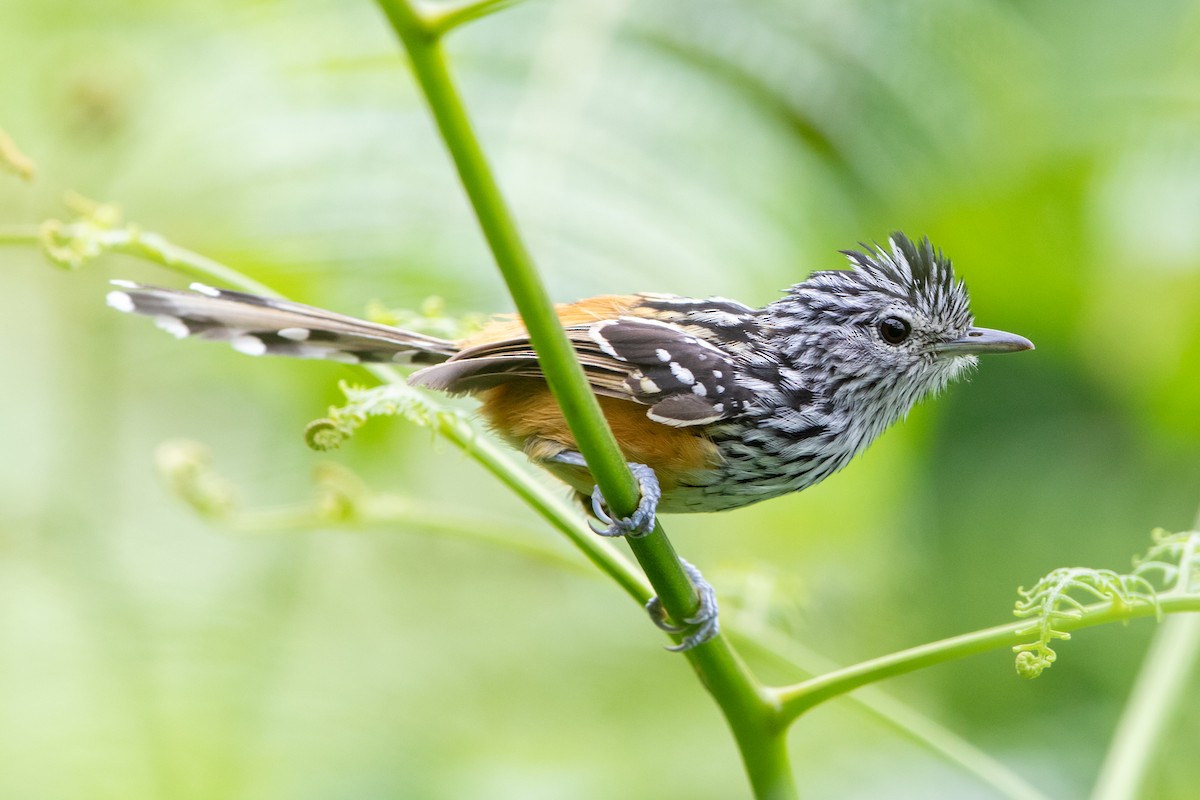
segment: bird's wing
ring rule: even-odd
[[[742,305],[719,299],[701,300],[660,295],[638,295],[622,298],[604,297],[557,309],[592,388],[598,393],[648,406],[647,417],[658,423],[680,427],[706,424],[739,415],[749,400],[751,393],[737,382],[737,352],[750,338],[754,311]],[[490,338],[487,329],[446,362],[421,370],[410,377],[410,383],[452,392],[477,392],[520,379],[543,378],[528,336],[520,326],[507,322],[495,327],[496,335]]]

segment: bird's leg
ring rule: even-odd
[[[658,502],[661,497],[661,489],[654,470],[646,465],[629,461],[628,466],[637,480],[641,494],[637,509],[628,517],[615,519],[608,513],[607,504],[598,486],[594,487],[591,497],[591,509],[596,518],[605,527],[599,527],[589,522],[594,532],[602,536],[640,538],[650,533],[653,529]],[[586,467],[586,463],[582,455],[575,451],[563,451],[550,457],[546,460],[573,466]]]
[[[676,652],[687,651],[715,637],[719,632],[718,608],[715,590],[696,567],[686,560],[680,559],[681,564],[697,594],[698,606],[696,613],[681,620],[685,625],[677,625],[671,622],[658,597],[654,597],[644,606],[655,625],[668,633],[683,633],[690,630],[680,643],[667,649]],[[652,531],[661,490],[654,470],[646,465],[630,461],[628,465],[638,482],[642,495],[637,510],[629,517],[614,520],[607,511],[605,500],[597,485],[591,495],[591,511],[606,528],[591,527],[597,534],[608,537],[623,536],[639,539]],[[581,454],[575,451],[564,451],[551,456],[546,460],[573,466],[587,467]]]

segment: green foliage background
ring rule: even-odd
[[[969,282],[979,323],[1029,335],[1037,352],[986,361],[975,378],[917,411],[843,474],[803,494],[722,515],[665,518],[674,542],[735,605],[772,597],[770,620],[842,663],[1008,619],[1016,588],[1065,563],[1125,569],[1154,526],[1187,527],[1200,500],[1200,4],[1054,2],[630,2],[532,0],[453,35],[452,61],[516,213],[556,298],[641,290],[727,295],[762,304],[812,269],[839,266],[837,250],[902,229],[940,244]],[[737,756],[719,717],[686,666],[613,586],[510,553],[402,528],[238,536],[203,523],[168,495],[152,466],[156,444],[180,436],[204,441],[251,508],[303,501],[314,467],[333,457],[376,487],[518,529],[527,540],[568,548],[462,455],[398,421],[373,423],[332,457],[304,448],[302,427],[338,398],[339,365],[247,359],[224,348],[174,340],[103,307],[107,279],[176,280],[141,262],[111,256],[73,275],[53,270],[33,248],[2,249],[0,356],[7,376],[0,436],[0,798],[735,797],[747,791]],[[0,227],[60,216],[64,189],[120,204],[127,218],[251,274],[302,300],[357,314],[372,300],[407,308],[436,293],[454,314],[511,308],[382,15],[369,2],[0,2],[0,124],[40,167],[32,186],[0,174]],[[1038,682],[1020,682],[1000,652],[897,680],[887,686],[1061,798],[1086,794],[1152,628],[1149,623],[1080,633]],[[991,797],[984,788],[842,701],[801,719],[791,738],[801,790],[818,797]],[[1194,798],[1200,692],[1183,698],[1146,796]]]

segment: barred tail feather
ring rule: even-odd
[[[238,351],[251,355],[277,355],[354,363],[379,362],[390,363],[435,364],[446,360],[459,349],[452,341],[361,320],[293,302],[195,284],[187,291],[144,285],[123,281],[112,281],[116,288],[107,295],[108,305],[119,311],[153,317],[158,327],[179,338],[190,337],[227,342]]]

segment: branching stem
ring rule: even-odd
[[[966,656],[1015,645],[1024,641],[1019,632],[1028,627],[1028,622],[1018,621],[941,640],[894,653],[821,675],[794,685],[774,690],[784,718],[790,721],[822,702],[867,684]],[[1055,625],[1066,632],[1118,621],[1124,621],[1155,615],[1158,610],[1165,614],[1200,610],[1200,594],[1169,594],[1159,595],[1158,608],[1147,605],[1129,606],[1103,602],[1085,606],[1075,618],[1059,620]]]
[[[420,10],[412,0],[377,0],[406,49],[416,77],[537,352],[540,365],[596,481],[615,515],[626,516],[638,505],[638,489],[595,399],[483,154],[445,60],[440,41],[452,29],[511,4],[514,0],[478,0],[436,10]],[[723,635],[687,653],[688,660],[723,712],[737,743],[757,798],[794,798],[796,792],[786,751],[785,731],[800,715],[820,703],[885,678],[962,657],[1017,644],[1029,623],[1023,620],[938,641],[837,670],[783,688],[765,687],[756,680]],[[652,587],[673,619],[683,619],[696,611],[696,595],[660,525],[650,536],[628,542],[651,585],[615,548],[591,534],[574,510],[460,416],[436,413],[433,428],[485,467],[570,539],[595,564],[640,603],[648,600]],[[1149,745],[1135,747],[1129,742],[1149,742],[1161,732],[1171,705],[1200,647],[1200,620],[1186,619],[1165,628],[1139,683],[1155,687],[1145,696],[1138,691],[1111,749],[1110,762],[1096,789],[1096,798],[1116,797],[1138,785],[1149,760]],[[81,245],[56,252],[59,262],[72,267],[106,249],[136,255],[191,276],[273,296],[271,289],[228,267],[133,226],[119,227],[93,219],[65,225],[60,223],[0,230],[0,244],[42,244],[53,259],[57,243]],[[1156,605],[1103,602],[1077,607],[1068,618],[1056,618],[1055,627],[1065,631],[1164,613],[1200,611],[1200,597],[1182,576],[1176,588],[1158,595]],[[1014,797],[1035,797],[1037,792],[996,765],[960,747],[956,757],[948,731],[924,734],[993,785]],[[389,366],[364,367],[383,382],[401,384],[403,377]],[[286,516],[257,519],[260,524],[288,522]],[[381,518],[405,509],[377,509]],[[877,709],[884,716],[904,718],[904,714]]]
[[[407,0],[378,0],[405,48],[414,72],[502,274],[530,336],[544,376],[565,417],[578,446],[613,513],[628,517],[637,507],[640,493],[580,366],[483,153],[444,58],[439,35],[448,28],[434,24]],[[757,797],[787,798],[795,795],[781,726],[769,694],[753,677],[722,635],[688,652],[692,666],[724,712],[737,741]],[[697,611],[698,599],[660,524],[650,535],[628,542],[670,617],[681,621]]]

